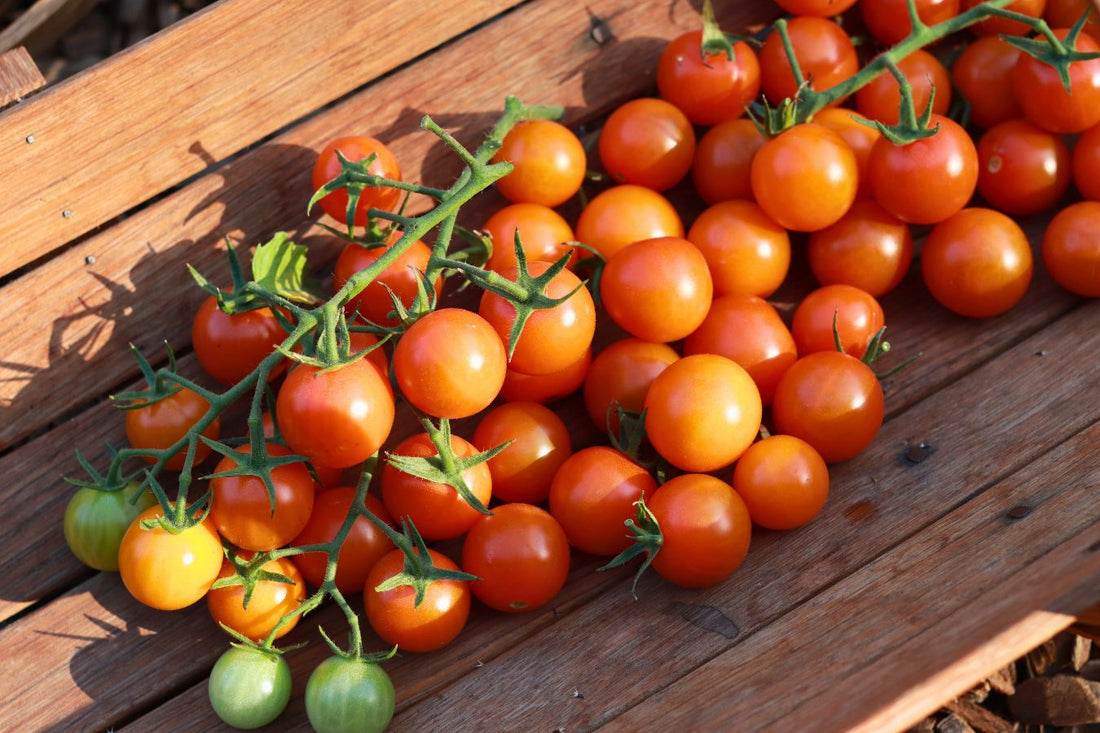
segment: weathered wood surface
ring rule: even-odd
[[[892,382],[885,428],[867,453],[834,469],[832,497],[821,517],[796,533],[757,532],[746,564],[727,582],[705,591],[682,591],[649,576],[631,600],[627,571],[598,573],[598,559],[576,554],[569,582],[552,607],[526,615],[503,615],[479,607],[457,642],[433,655],[404,655],[386,665],[398,688],[397,730],[721,728],[794,730],[864,726],[868,731],[902,728],[998,666],[1066,626],[1100,594],[1100,489],[1095,457],[1100,451],[1100,371],[1092,365],[1100,337],[1100,304],[1071,297],[1053,285],[1040,266],[1026,300],[1005,316],[980,322],[955,318],[931,301],[915,273],[884,301],[896,360],[920,350],[925,355]],[[13,267],[68,244],[7,280],[0,291],[11,317],[0,324],[0,499],[8,509],[0,538],[12,551],[1,562],[0,657],[0,730],[220,730],[205,698],[205,675],[226,642],[200,605],[174,615],[151,611],[132,601],[115,575],[88,572],[67,553],[60,519],[71,489],[59,478],[76,470],[73,447],[101,463],[107,442],[123,443],[121,420],[104,396],[127,387],[136,373],[128,342],[157,359],[162,338],[186,354],[191,316],[201,294],[186,281],[185,262],[224,278],[223,238],[254,244],[281,228],[312,244],[317,267],[329,265],[339,246],[304,215],[312,158],[327,139],[350,131],[372,133],[393,145],[409,178],[439,186],[458,168],[415,124],[425,112],[474,146],[509,92],[529,101],[564,104],[569,124],[587,124],[627,97],[652,93],[652,69],[663,41],[698,22],[694,6],[555,0],[523,4],[115,222],[114,216],[264,136],[252,115],[238,121],[225,106],[185,117],[189,133],[162,127],[163,140],[200,136],[209,159],[190,164],[195,151],[163,151],[176,167],[150,172],[155,190],[101,175],[94,223],[40,232],[36,221],[18,220],[32,253]],[[236,37],[230,24],[266,23],[297,3],[270,5],[262,21],[252,0],[226,0],[193,20],[147,43],[158,48],[177,38],[179,66],[196,57],[195,36],[217,29],[215,45]],[[343,619],[328,607],[288,638],[312,643],[291,656],[297,695],[273,730],[306,730],[301,694],[309,670],[328,653],[314,627],[340,635]],[[343,25],[329,58],[321,47],[279,65],[297,75],[283,82],[297,90],[351,62]],[[71,95],[115,88],[127,69],[144,75],[133,51],[52,90],[53,108]],[[438,45],[438,23],[405,15],[407,3],[384,11],[419,31],[403,44]],[[718,3],[726,27],[761,21],[771,12],[756,5]],[[225,94],[259,94],[274,70],[240,69]],[[453,33],[514,3],[466,3]],[[789,307],[809,285],[804,261],[774,300]],[[361,84],[401,61],[387,52],[353,71]],[[288,122],[344,91],[312,91],[283,121]],[[477,227],[500,200],[492,193],[466,212],[464,224]],[[566,408],[580,443],[593,436],[576,398]],[[597,45],[590,33],[594,16],[606,20],[614,40]],[[19,132],[17,112],[46,93],[0,116],[0,129]],[[1041,235],[1043,220],[1024,222],[1034,244]]]
[[[0,55],[0,110],[45,86],[46,81],[25,47],[19,46],[3,51]]]

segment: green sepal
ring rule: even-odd
[[[383,592],[403,586],[411,586],[414,590],[414,608],[418,608],[423,602],[428,585],[438,580],[477,581],[479,577],[466,572],[441,569],[434,565],[425,542],[413,523],[406,518],[402,522],[402,534],[397,534],[391,529],[388,533],[404,554],[404,566],[402,572],[396,574],[373,588],[377,592]]]
[[[634,575],[631,590],[632,596],[637,600],[637,584],[642,575],[656,557],[663,545],[663,537],[658,520],[649,509],[642,496],[635,503],[635,518],[626,520],[625,524],[633,543],[598,570],[602,571],[623,565],[638,556],[644,554],[645,559]]]
[[[269,241],[256,247],[252,261],[252,279],[261,288],[292,301],[307,304],[316,304],[317,298],[306,286],[308,261],[308,248],[292,241],[286,232],[279,231]]]
[[[265,440],[258,436],[252,437],[249,452],[242,452],[222,442],[200,435],[200,439],[215,452],[235,462],[237,467],[204,476],[207,480],[218,478],[252,476],[259,478],[263,483],[268,496],[272,515],[276,509],[276,499],[271,470],[280,466],[309,461],[307,457],[299,455],[271,456],[266,449]]]

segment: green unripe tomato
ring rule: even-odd
[[[213,666],[208,683],[208,694],[212,707],[222,721],[235,728],[249,730],[262,727],[274,721],[285,709],[290,698],[292,685],[291,674],[288,664],[281,655],[254,648],[234,646],[225,652]]]
[[[380,733],[388,726],[394,713],[395,695],[393,684],[387,673],[376,663],[365,660],[332,656],[321,663],[310,676],[306,686],[305,703],[308,719],[317,733]]]
[[[92,568],[105,571],[119,571],[118,557],[121,540],[129,526],[142,511],[156,503],[155,497],[148,491],[143,491],[134,504],[129,502],[140,485],[136,482],[130,482],[121,490],[109,491],[86,487],[80,488],[71,498],[64,513],[64,534],[68,546],[77,559]]]

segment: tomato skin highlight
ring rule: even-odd
[[[773,435],[753,444],[742,456],[734,467],[732,485],[745,502],[754,524],[771,529],[788,530],[803,526],[817,516],[828,498],[829,477],[826,463],[812,446],[798,438],[786,435]]]
[[[1042,259],[1048,271],[1057,284],[1075,294],[1093,298],[1100,297],[1100,201],[1081,201],[1065,208],[1050,221],[1045,232],[1041,247]]]
[[[151,491],[143,491],[135,503],[131,504],[130,500],[139,487],[138,482],[130,482],[127,486],[116,491],[105,491],[83,486],[77,490],[66,505],[63,523],[63,530],[67,545],[76,558],[93,569],[104,571],[119,571],[119,548],[124,534],[137,516],[157,502]]]
[[[284,710],[291,696],[292,680],[289,666],[281,654],[263,652],[258,649],[233,646],[226,650],[214,664],[207,683],[208,695],[212,708],[223,722],[237,729],[250,730],[262,727],[274,721]]]
[[[209,517],[202,522],[176,534],[172,534],[159,527],[147,530],[141,527],[142,521],[164,515],[159,504],[148,508],[137,517],[123,536],[119,551],[119,572],[124,585],[136,600],[157,610],[177,610],[189,606],[202,598],[216,579],[221,568],[223,554],[220,539]]]
[[[323,661],[313,670],[306,684],[305,705],[308,720],[316,733],[380,733],[388,727],[393,716],[395,705],[395,692],[391,678],[378,664],[361,659],[332,656]]]
[[[551,120],[526,120],[515,125],[504,138],[500,148],[492,158],[492,162],[506,161],[513,164],[513,170],[494,184],[504,197],[513,203],[533,203],[552,208],[564,203],[577,193],[583,181],[587,165],[587,155],[580,141],[575,134],[561,123]]]
[[[660,96],[676,106],[696,125],[711,126],[743,116],[747,105],[755,99],[760,90],[760,70],[756,52],[744,41],[733,44],[733,59],[722,53],[702,54],[702,31],[697,30],[684,33],[670,41],[663,50],[657,64],[656,81]]]
[[[508,447],[487,462],[492,479],[492,494],[501,501],[528,503],[544,501],[549,494],[551,482],[558,468],[572,453],[572,442],[566,425],[556,413],[543,405],[533,402],[512,402],[499,405],[484,415],[478,423],[471,441],[479,451],[486,451],[509,441]]]

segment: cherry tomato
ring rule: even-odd
[[[866,364],[851,355],[836,351],[822,351],[803,356],[784,373],[777,386],[772,406],[772,416],[778,432],[799,438],[811,445],[828,464],[852,459],[870,445],[881,426],[884,415],[884,396],[878,378]]]
[[[1096,38],[1100,37],[1100,13],[1089,0],[1047,0],[1043,15],[1050,28],[1071,28],[1081,16],[1087,12],[1089,16],[1084,25],[1084,31]]]
[[[1084,201],[1070,205],[1057,214],[1048,225],[1043,238],[1041,251],[1043,260],[1047,269],[1057,284],[1073,293],[1091,298],[1100,297],[1100,202]]]
[[[872,148],[868,164],[871,192],[876,201],[887,211],[903,221],[915,224],[935,224],[958,212],[969,202],[976,188],[978,173],[978,155],[973,141],[963,128],[949,118],[933,114],[929,124],[929,128],[940,127],[935,135],[899,146],[883,137]]]
[[[570,564],[570,548],[566,534],[556,519],[548,511],[527,503],[511,503],[495,507],[493,515],[481,517],[467,533],[462,549],[462,568],[480,579],[470,583],[470,590],[478,600],[493,609],[506,612],[527,612],[535,610],[549,603],[566,583]]]
[[[119,549],[122,537],[137,516],[157,502],[151,491],[142,491],[135,501],[130,502],[140,487],[139,482],[130,482],[121,489],[110,491],[86,487],[79,488],[69,500],[65,509],[63,526],[66,543],[75,557],[89,567],[104,571],[117,571],[119,567]]]
[[[377,664],[363,659],[332,655],[316,667],[307,681],[305,692],[305,708],[309,722],[316,733],[382,733],[389,725],[395,709],[395,693],[392,681],[386,672]]]
[[[1029,36],[1033,31],[1032,27],[1024,22],[1003,17],[991,16],[967,27],[975,35],[982,37],[1004,35]],[[1005,10],[1025,15],[1037,19],[1042,17],[1046,7],[1046,0],[1015,0],[1004,7]],[[961,0],[960,12],[966,11],[979,4],[981,0]]]
[[[1074,184],[1083,198],[1095,201],[1100,200],[1100,124],[1078,135],[1071,157],[1072,173]]]
[[[362,591],[368,574],[374,563],[393,548],[393,544],[383,531],[365,516],[359,516],[354,521],[339,551],[334,582],[337,588],[346,595]],[[308,522],[291,544],[297,547],[329,543],[333,540],[351,510],[355,495],[355,489],[347,486],[338,486],[317,493]],[[320,586],[324,579],[328,557],[323,552],[310,552],[292,555],[292,560],[308,583],[315,588]],[[380,499],[372,494],[366,494],[364,507],[388,525],[394,527],[394,521]]]
[[[139,514],[124,534],[119,547],[119,572],[125,587],[136,600],[157,610],[177,610],[191,605],[203,597],[216,579],[220,570],[223,556],[221,541],[209,518],[178,533],[172,533],[158,526],[152,529],[143,529],[141,522],[163,516],[163,511],[159,504],[150,507]]]
[[[492,495],[501,501],[533,503],[544,501],[549,493],[551,481],[558,468],[572,453],[572,441],[564,422],[555,412],[536,402],[510,402],[498,406],[483,416],[475,429],[472,442],[482,452],[511,441],[508,447],[487,462],[492,479]]]
[[[1065,89],[1055,69],[1023,52],[1012,71],[1012,83],[1016,98],[1028,119],[1040,127],[1051,132],[1069,134],[1081,132],[1100,123],[1100,58],[1072,62],[1069,66],[1070,90]],[[1100,51],[1100,43],[1086,33],[1080,33],[1074,46],[1077,51],[1095,53]],[[1054,29],[1054,35],[1064,42],[1069,29]]]
[[[597,445],[585,448],[571,455],[558,470],[553,479],[549,496],[549,510],[565,531],[570,545],[589,554],[607,556],[618,554],[631,544],[624,526],[625,521],[634,516],[634,503],[657,490],[657,480],[644,468],[622,453],[610,447]]]
[[[395,310],[390,291],[407,307],[411,306],[417,296],[419,285],[427,268],[432,250],[420,240],[414,240],[405,252],[367,284],[365,288],[347,302],[344,307],[349,315],[357,311],[365,320],[381,325],[392,326],[398,324],[398,319],[389,315]],[[336,290],[341,289],[354,274],[367,268],[386,252],[386,247],[391,246],[400,238],[400,233],[393,233],[385,246],[370,249],[353,242],[344,247],[334,266],[333,285]],[[442,291],[442,280],[437,276],[433,284],[437,295]]]
[[[895,45],[911,33],[912,28],[907,7],[907,0],[861,0],[859,7],[861,17],[868,31],[884,45]],[[950,19],[959,13],[961,0],[914,0],[918,17],[926,25],[937,24]]]
[[[733,487],[745,502],[753,523],[774,530],[789,530],[805,525],[819,513],[828,498],[829,476],[826,462],[813,447],[801,439],[786,435],[773,435],[753,444],[740,458],[734,468],[732,482]]]
[[[754,295],[731,294],[715,298],[705,320],[684,342],[684,355],[717,354],[733,360],[745,369],[758,388],[762,404],[771,404],[777,382],[783,373],[797,358],[796,346],[792,335],[774,307],[766,301]]]
[[[749,373],[733,360],[720,355],[697,354],[684,357],[671,364],[654,379],[647,393],[645,426],[647,435],[656,451],[671,464],[685,471],[704,472],[720,469],[734,462],[754,440],[760,428],[762,408],[760,393]]]
[[[544,404],[558,400],[571,394],[582,386],[592,361],[592,351],[590,347],[576,362],[561,370],[541,375],[529,375],[509,369],[506,372],[505,379],[499,395],[504,401],[530,401]]]
[[[158,401],[140,407],[127,409],[125,415],[125,429],[128,441],[133,448],[152,450],[165,450],[186,436],[189,430],[201,420],[211,406],[206,400],[189,388],[180,388],[179,390]],[[172,456],[165,464],[166,469],[177,471],[182,470],[187,452],[185,446]],[[220,436],[220,420],[215,418],[202,432],[203,436],[215,440]],[[202,462],[210,453],[210,447],[199,439],[194,456],[194,465]],[[146,456],[145,460],[151,464],[156,462],[152,456]]]
[[[567,269],[562,269],[550,280],[543,292],[550,299],[567,298],[555,306],[533,311],[525,323],[508,361],[508,368],[528,374],[544,374],[560,371],[575,363],[591,346],[596,324],[596,311],[592,296],[577,275]],[[508,344],[516,318],[516,307],[501,295],[485,289],[477,311],[492,326],[503,343]],[[531,262],[528,266],[529,273],[537,278],[551,268],[551,264],[546,262]],[[518,270],[514,267],[501,272],[505,278],[514,282],[518,276]]]
[[[403,396],[416,408],[435,417],[456,419],[473,415],[488,406],[501,390],[507,364],[505,347],[493,326],[478,314],[458,308],[444,308],[426,314],[409,327],[398,342],[393,355],[393,370]]]
[[[677,237],[662,237],[638,242],[621,250],[608,260],[602,274],[600,288],[604,308],[613,321],[632,335],[648,341],[667,342],[679,340],[695,330],[706,315],[713,293],[713,284],[706,260],[701,252],[688,240]]]
[[[619,420],[614,405],[633,412],[640,412],[644,406],[645,395],[654,378],[670,364],[679,359],[679,354],[667,344],[649,342],[634,338],[624,338],[616,341],[603,348],[593,360],[584,383],[584,397],[586,409],[594,424],[602,431],[618,432]]]
[[[679,586],[696,588],[714,585],[732,574],[745,559],[751,539],[751,519],[745,503],[729,484],[713,476],[702,474],[683,474],[668,481],[646,500],[649,509],[659,524],[663,541],[660,549],[653,558],[652,567],[661,577]]]
[[[227,385],[235,384],[251,373],[275,348],[287,335],[269,307],[229,315],[217,307],[217,298],[212,295],[203,300],[192,322],[192,343],[196,357],[206,373],[221,383]],[[273,375],[279,370],[272,370]]]
[[[761,209],[783,228],[796,231],[814,231],[833,224],[843,216],[855,200],[859,185],[858,161],[851,147],[836,133],[822,125],[810,122],[790,128],[771,139],[760,148],[752,163],[751,177],[754,196]]]
[[[933,103],[933,112],[943,115],[947,114],[951,100],[951,79],[947,70],[937,57],[922,49],[917,49],[899,61],[897,67],[909,81],[913,94],[913,102],[918,115],[925,110],[931,99]],[[885,70],[855,93],[856,108],[865,116],[888,125],[896,125],[900,117],[901,94],[899,84],[891,72]]]
[[[676,209],[663,195],[646,187],[625,184],[604,190],[591,199],[581,212],[577,221],[576,234],[578,240],[597,250],[607,260],[621,249],[640,240],[666,236],[684,237],[684,226]]]
[[[874,127],[858,122],[867,118],[856,111],[837,107],[829,107],[817,113],[814,117],[813,121],[837,133],[849,146],[856,156],[859,181],[857,197],[870,197],[870,189],[867,174],[867,165],[870,155],[870,151],[876,141],[882,137],[881,133]]]
[[[951,67],[952,82],[970,106],[970,122],[986,130],[999,122],[1023,116],[1023,110],[1016,98],[1012,87],[1011,72],[1022,52],[998,36],[986,36],[967,44]]]
[[[696,146],[694,130],[688,117],[674,104],[659,98],[638,98],[624,103],[611,113],[600,131],[598,149],[602,165],[611,178],[618,183],[639,185],[658,191],[669,189],[684,178],[690,170]]]
[[[337,150],[349,161],[363,161],[372,155],[376,156],[368,168],[370,174],[401,181],[401,170],[397,159],[386,145],[379,140],[366,136],[348,136],[335,139],[322,149],[315,164],[312,175],[313,190],[317,190],[340,174],[342,166],[337,156]],[[395,211],[401,199],[401,190],[394,188],[381,186],[363,188],[354,215],[355,226],[366,225],[368,210],[372,208],[387,211]],[[325,213],[340,222],[347,222],[348,197],[346,189],[338,189],[322,198],[319,203]]]
[[[306,456],[316,463],[331,467],[344,468],[360,463],[375,453],[388,437],[393,424],[395,408],[392,389],[373,364],[364,357],[337,369],[325,371],[310,365],[298,365],[290,371],[279,390],[276,405],[276,417],[279,430],[293,453]]]
[[[462,580],[443,579],[430,582],[420,606],[414,606],[415,592],[411,586],[403,585],[384,591],[375,590],[378,586],[404,570],[404,556],[402,550],[392,550],[375,564],[368,577],[364,593],[365,608],[368,621],[373,629],[386,643],[398,646],[401,651],[418,652],[434,651],[451,642],[465,626],[469,615],[471,600],[469,582]],[[458,566],[446,556],[428,547],[429,556],[433,565],[443,570],[458,571]]]
[[[207,592],[206,599],[209,611],[214,620],[257,642],[264,640],[284,616],[297,608],[306,597],[305,582],[297,568],[290,558],[285,557],[272,560],[262,565],[264,571],[284,576],[291,580],[291,584],[270,580],[262,580],[256,583],[246,607],[244,585],[233,585],[213,588]],[[282,638],[298,624],[300,614],[292,617],[277,633],[275,638]],[[227,558],[222,564],[218,579],[234,576],[236,572],[232,563]]]
[[[277,466],[270,471],[274,494],[274,506],[263,481],[256,475],[232,476],[216,476],[210,480],[213,502],[210,517],[220,535],[235,546],[245,550],[262,551],[272,550],[288,544],[304,527],[312,510],[316,485],[305,463],[298,462]],[[223,456],[215,468],[214,474],[236,469],[239,462]],[[268,444],[267,453],[273,457],[289,455],[289,451],[277,444]],[[250,446],[246,445],[237,449],[243,453],[250,452]]]
[[[898,286],[907,274],[913,258],[913,242],[909,226],[871,200],[861,199],[856,201],[847,213],[836,224],[810,234],[807,249],[810,268],[818,282],[823,285],[844,284],[856,287],[878,298],[890,292]]]
[[[281,654],[264,651],[254,647],[232,646],[223,653],[214,664],[208,680],[208,695],[212,708],[223,722],[235,728],[249,730],[262,727],[274,721],[285,709],[291,695],[292,679],[289,665]]]
[[[1030,283],[1033,270],[1033,259],[1029,241],[1018,224],[1006,215],[991,209],[974,207],[962,211],[934,227],[926,238],[921,256],[921,271],[927,288],[938,302],[957,314],[977,318],[991,317],[1007,311],[1023,297]]]
[[[692,179],[695,190],[705,202],[712,204],[727,200],[752,199],[751,176],[751,163],[756,153],[765,141],[765,137],[750,119],[739,118],[720,123],[706,131],[698,141],[692,167]]]
[[[492,162],[506,161],[513,164],[514,170],[496,182],[497,188],[507,200],[517,203],[534,203],[549,207],[555,207],[565,202],[577,193],[583,181],[587,166],[587,157],[581,142],[571,130],[558,122],[550,120],[529,120],[518,123],[505,135],[500,148],[493,157]]]
[[[859,63],[855,47],[846,31],[832,20],[813,16],[792,18],[787,21],[787,32],[803,77],[814,91],[823,91],[851,77],[858,71]],[[774,106],[796,95],[798,86],[779,32],[773,31],[764,42],[759,51],[762,90],[767,98]]]
[[[733,43],[733,58],[723,53],[704,54],[702,50],[702,31],[696,30],[684,33],[669,42],[658,60],[656,81],[660,96],[677,106],[694,125],[712,126],[744,115],[746,106],[757,97],[760,87],[760,69],[756,54],[746,42]]]
[[[876,299],[865,291],[849,285],[838,284],[823,286],[807,294],[799,304],[793,316],[791,330],[799,355],[803,356],[818,351],[835,351],[834,323],[843,351],[859,358],[863,356],[872,337],[883,327],[885,319],[883,309]]]
[[[777,0],[776,4],[792,15],[799,16],[811,16],[825,18],[833,17],[843,13],[854,5],[857,0]]]
[[[483,227],[483,231],[491,236],[493,247],[492,253],[486,265],[489,269],[500,272],[516,267],[515,236],[518,229],[524,254],[528,261],[556,261],[569,251],[570,244],[575,238],[572,227],[562,216],[552,209],[540,204],[522,202],[503,207],[492,214]]]
[[[482,515],[464,499],[453,486],[417,477],[402,471],[387,461],[381,471],[381,497],[390,515],[398,522],[407,517],[415,525],[424,539],[430,541],[452,539],[465,533]],[[462,471],[462,477],[470,491],[484,506],[488,506],[492,490],[492,476],[487,463],[480,463]],[[416,433],[403,441],[391,452],[396,455],[427,458],[439,454],[427,433]],[[469,457],[479,452],[475,446],[460,436],[451,435],[451,447],[457,457]]]
[[[978,142],[979,172],[977,190],[990,206],[1005,213],[1022,216],[1038,213],[1053,207],[1067,190],[1071,181],[1071,162],[1069,149],[1059,136],[1044,130],[1025,119],[1016,119],[999,123],[984,133]]]
[[[687,239],[695,245],[705,258],[712,278],[714,295],[734,293],[749,294],[767,297],[776,291],[786,278],[790,262],[790,240],[788,232],[767,215],[758,205],[750,201],[725,201],[711,206],[698,215],[687,234]]]

